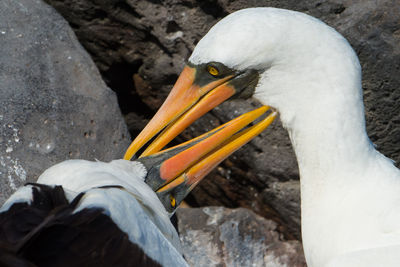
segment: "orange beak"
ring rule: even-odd
[[[235,88],[227,83],[233,76],[232,74],[223,78],[212,81],[203,86],[195,84],[196,73],[197,69],[186,65],[166,100],[152,119],[135,139],[125,153],[124,159],[129,160],[135,155],[135,153],[162,130],[163,131],[147,148],[140,157],[151,155],[159,151],[174,138],[193,122],[212,109],[230,97],[235,93]]]
[[[189,64],[185,67],[167,98],[156,114],[132,143],[125,154],[124,159],[129,160],[151,140],[153,140],[136,161],[142,162],[148,171],[145,181],[156,193],[168,211],[172,212],[183,199],[214,167],[239,148],[263,131],[276,118],[276,112],[271,112],[271,114],[256,124],[243,130],[249,124],[267,112],[269,108],[265,106],[244,114],[229,122],[224,124],[209,132],[182,144],[160,152],[161,149],[192,123],[203,115],[235,94],[243,95],[256,86],[258,79],[258,72],[254,70],[247,70],[240,72],[225,67],[220,73],[217,69],[210,70],[201,65],[193,66]],[[174,205],[169,207],[169,197]]]
[[[228,122],[205,134],[184,143],[149,156],[138,159],[138,161],[143,163],[146,167],[148,171],[145,181],[158,195],[160,199],[163,203],[168,203],[168,197],[173,196],[176,207],[183,199],[210,171],[231,154],[259,134],[272,123],[276,116],[276,112],[272,112],[258,123],[242,131],[242,129],[261,116],[266,113],[269,107],[264,106],[242,115]],[[173,212],[175,205],[168,211]]]
[[[244,114],[213,130],[201,136],[180,145],[178,147],[193,143],[200,139],[205,138],[194,145],[163,162],[160,167],[160,177],[168,184],[157,190],[157,192],[162,192],[176,186],[179,183],[185,182],[193,187],[216,166],[234,152],[259,134],[272,123],[276,116],[276,112],[273,112],[268,116],[258,123],[247,129],[239,132],[242,129],[265,113],[270,107],[264,106]]]

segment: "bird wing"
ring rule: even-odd
[[[163,236],[145,215],[136,200],[126,192],[118,187],[95,188],[75,195],[73,199],[69,200],[61,186],[52,186],[36,184],[30,184],[20,190],[6,204],[0,209],[0,248],[2,252],[0,258],[0,265],[13,266],[17,263],[22,266],[138,266],[186,266],[183,258]],[[125,225],[119,225],[115,218],[124,213]],[[107,202],[112,209],[102,204],[101,199]],[[128,233],[124,231],[124,227],[131,227]],[[148,249],[150,242],[152,246],[152,252]],[[127,205],[118,205],[123,201]]]
[[[80,192],[89,190],[92,188],[113,185],[118,185],[123,187],[130,195],[119,192],[115,193],[120,197],[115,198],[109,191],[103,191],[104,196],[100,196],[95,199],[92,197],[94,206],[99,204],[100,200],[104,208],[111,210],[115,210],[116,204],[108,205],[113,202],[103,201],[105,199],[112,199],[118,202],[120,206],[125,206],[124,201],[118,201],[125,198],[129,199],[133,197],[141,204],[137,211],[145,211],[144,217],[149,218],[172,244],[180,252],[180,241],[175,229],[171,223],[167,212],[155,193],[144,181],[144,176],[146,175],[146,171],[141,163],[124,160],[115,160],[108,163],[102,162],[95,162],[83,160],[67,160],[51,167],[44,172],[38,179],[39,183],[52,185],[54,184],[63,186],[65,192]],[[126,222],[124,214],[121,214],[120,224],[124,224]],[[114,212],[115,215],[120,213]]]

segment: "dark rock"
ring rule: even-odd
[[[104,83],[90,57],[81,46],[66,21],[52,8],[40,1],[34,0],[2,0],[0,6],[0,119],[0,204],[18,187],[27,182],[33,182],[45,169],[58,162],[72,158],[108,160],[121,157],[125,148],[129,145],[129,134],[118,107],[115,94]]]
[[[283,182],[276,182],[270,183],[268,187],[259,195],[261,195],[262,201],[265,205],[269,205],[273,207],[278,211],[283,221],[282,225],[288,225],[289,229],[288,230],[292,233],[296,232],[296,228],[290,228],[300,224],[300,217],[297,215],[300,214],[300,192],[299,183],[294,180],[290,180]]]
[[[355,49],[360,58],[360,60],[363,70],[363,82],[365,106],[366,110],[367,130],[370,137],[379,151],[393,159],[400,168],[400,69],[400,22],[399,18],[400,10],[400,6],[398,1],[383,1],[379,3],[371,1],[358,1],[358,3],[343,5],[347,8],[340,14],[340,18],[332,22],[333,26],[346,36]]]
[[[178,225],[184,256],[190,266],[288,266],[295,267],[306,266],[301,245],[299,241],[287,241],[277,229],[277,223],[257,215],[251,211],[243,208],[233,209],[229,209],[221,207],[205,207],[203,208],[182,208],[177,210]]]
[[[210,1],[196,0],[169,0],[163,1],[133,0],[45,0],[54,6],[70,23],[83,45],[91,54],[109,85],[118,93],[122,109],[125,114],[132,112],[138,114],[142,118],[149,119],[162,102],[198,40],[207,32],[210,27],[227,14],[246,7],[270,6],[301,11],[321,19],[341,32],[350,42],[360,57],[364,73],[365,102],[368,134],[381,152],[400,163],[400,108],[399,104],[400,88],[400,24],[398,17],[400,6],[395,1],[385,0],[380,2],[360,0],[354,1],[330,0],[326,1],[310,0],[301,1],[229,0]],[[287,134],[277,121],[264,133],[235,154],[202,182],[193,192],[188,200],[191,205],[225,205],[229,207],[243,206],[252,209],[264,217],[277,219],[283,232],[289,236],[293,233],[298,239],[300,235],[299,218],[299,202],[281,202],[280,192],[294,193],[289,199],[298,199],[298,173],[296,161]],[[197,135],[228,119],[252,108],[254,104],[238,100],[223,105],[192,126],[181,137],[182,139]],[[135,73],[135,84],[132,83],[132,77]]]

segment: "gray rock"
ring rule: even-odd
[[[243,208],[234,209],[230,209],[219,207],[205,207],[203,208],[182,208],[177,210],[178,223],[178,227],[182,244],[184,256],[191,266],[261,266],[280,267],[286,266],[295,267],[306,266],[302,251],[302,247],[299,241],[287,241],[277,230],[277,223],[257,215],[251,211]]]
[[[104,83],[90,57],[81,46],[66,21],[51,7],[39,0],[1,0],[0,5],[0,156],[0,204],[18,187],[27,182],[34,182],[40,173],[55,163],[72,158],[108,160],[121,157],[125,148],[129,145],[129,134],[118,107],[115,94]]]
[[[228,0],[209,1],[197,0],[168,0],[164,1],[142,0],[45,0],[54,6],[70,23],[82,43],[91,54],[110,86],[118,89],[124,114],[136,113],[140,119],[149,119],[162,102],[175,80],[185,61],[200,38],[207,32],[210,27],[227,14],[242,8],[262,6],[270,6],[301,11],[321,19],[338,30],[348,39],[359,55],[364,74],[363,82],[367,121],[367,127],[369,135],[380,151],[400,163],[400,105],[398,105],[400,94],[400,23],[398,16],[400,9],[399,1],[387,0],[380,1],[364,0],[307,0],[303,1]],[[300,238],[299,213],[299,202],[279,202],[281,192],[294,193],[289,199],[296,199],[298,195],[298,173],[296,161],[286,132],[277,121],[264,133],[231,157],[205,179],[192,193],[187,201],[193,205],[224,205],[228,207],[247,207],[261,215],[276,220],[280,225],[280,229],[288,236]],[[255,104],[237,100],[225,104],[188,129],[179,140],[192,137],[225,121],[232,116],[251,109]],[[137,133],[137,127],[131,127],[133,136]],[[131,82],[135,74],[135,84]],[[278,183],[280,190],[276,190]]]

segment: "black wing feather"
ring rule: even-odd
[[[31,204],[25,203],[15,203],[6,211],[0,214],[0,266],[11,266],[146,266],[162,266],[154,260],[148,257],[139,246],[131,242],[127,234],[120,230],[118,226],[106,215],[101,208],[86,208],[76,213],[72,213],[84,193],[80,194],[69,204],[61,186],[52,187],[44,185],[33,184],[33,200]]]

